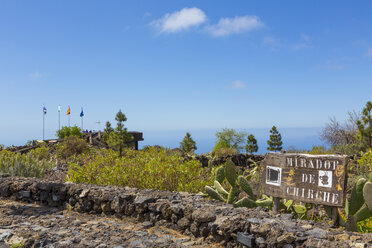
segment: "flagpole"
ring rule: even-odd
[[[59,126],[58,130],[60,130],[60,110],[57,112],[59,113],[58,124]]]
[[[70,128],[70,115],[68,115],[68,122]]]
[[[43,140],[44,142],[45,130],[45,119],[44,121],[45,117],[44,109],[42,115],[43,113]]]

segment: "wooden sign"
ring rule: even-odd
[[[269,153],[260,164],[260,178],[264,193],[271,196],[305,202],[332,206],[339,207],[343,207],[345,194],[346,180],[346,173],[347,157],[342,155],[320,155],[298,154],[274,153]]]

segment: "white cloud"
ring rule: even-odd
[[[369,48],[367,51],[366,56],[368,57],[372,57],[372,48]]]
[[[42,78],[48,76],[44,73],[36,72],[32,73],[31,73],[27,76],[29,76],[29,78],[33,79],[37,79]]]
[[[237,89],[244,89],[246,88],[246,84],[243,82],[239,80],[235,80],[237,81],[234,81],[231,85],[232,88]]]
[[[174,13],[168,13],[163,17],[152,22],[151,21],[151,25],[155,26],[161,33],[173,33],[188,29],[192,27],[198,26],[207,20],[207,18],[203,11],[195,7],[193,8],[183,8],[182,10],[173,12]]]
[[[239,33],[246,32],[263,27],[264,25],[259,19],[257,16],[236,16],[238,17],[230,18],[221,18],[217,24],[213,25],[207,27],[207,30],[211,35],[216,36],[226,36],[231,34],[235,34]]]

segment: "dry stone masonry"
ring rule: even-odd
[[[45,206],[90,214],[112,215],[113,218],[121,218],[134,217],[137,221],[145,223],[147,228],[162,225],[181,232],[185,235],[204,239],[206,248],[208,242],[213,242],[225,247],[324,247],[372,247],[372,233],[364,234],[347,232],[340,228],[336,229],[332,228],[326,223],[319,223],[295,219],[291,214],[274,215],[264,208],[257,208],[253,209],[239,208],[235,209],[230,205],[219,202],[210,201],[196,195],[187,193],[150,190],[139,190],[127,187],[123,188],[108,186],[100,186],[80,184],[48,182],[37,179],[9,177],[0,177],[0,196],[4,199],[15,200],[30,203],[37,203]],[[108,243],[107,247],[111,247]]]

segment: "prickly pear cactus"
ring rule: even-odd
[[[216,177],[215,175],[216,182],[217,180],[220,184],[224,181],[225,177],[225,168],[222,166],[220,166],[216,171]]]
[[[214,186],[217,191],[219,194],[227,196],[229,194],[221,185],[216,179],[214,182]]]
[[[372,212],[372,184],[371,182],[367,182],[364,186],[364,190],[363,191],[364,195],[365,203],[370,211]]]
[[[244,176],[239,176],[238,179],[238,183],[243,190],[243,191],[249,195],[251,199],[255,200],[256,198],[254,194],[253,193],[252,189],[249,184],[248,180],[243,177]]]
[[[258,206],[256,202],[252,200],[247,197],[245,197],[235,203],[234,206],[235,207],[242,207],[253,208]]]
[[[233,189],[235,187],[237,176],[236,169],[234,164],[230,159],[226,162],[225,169],[225,176],[227,180]]]
[[[365,201],[364,199],[363,192],[364,185],[366,184],[367,180],[364,178],[360,178],[356,183],[354,187],[353,188],[349,203],[350,204],[346,204],[348,207],[348,211],[346,211],[346,214],[349,215],[355,215],[357,212],[363,205]]]
[[[211,187],[210,186],[206,186],[205,189],[207,194],[212,198],[216,200],[222,201],[225,202],[226,200],[215,190]]]

